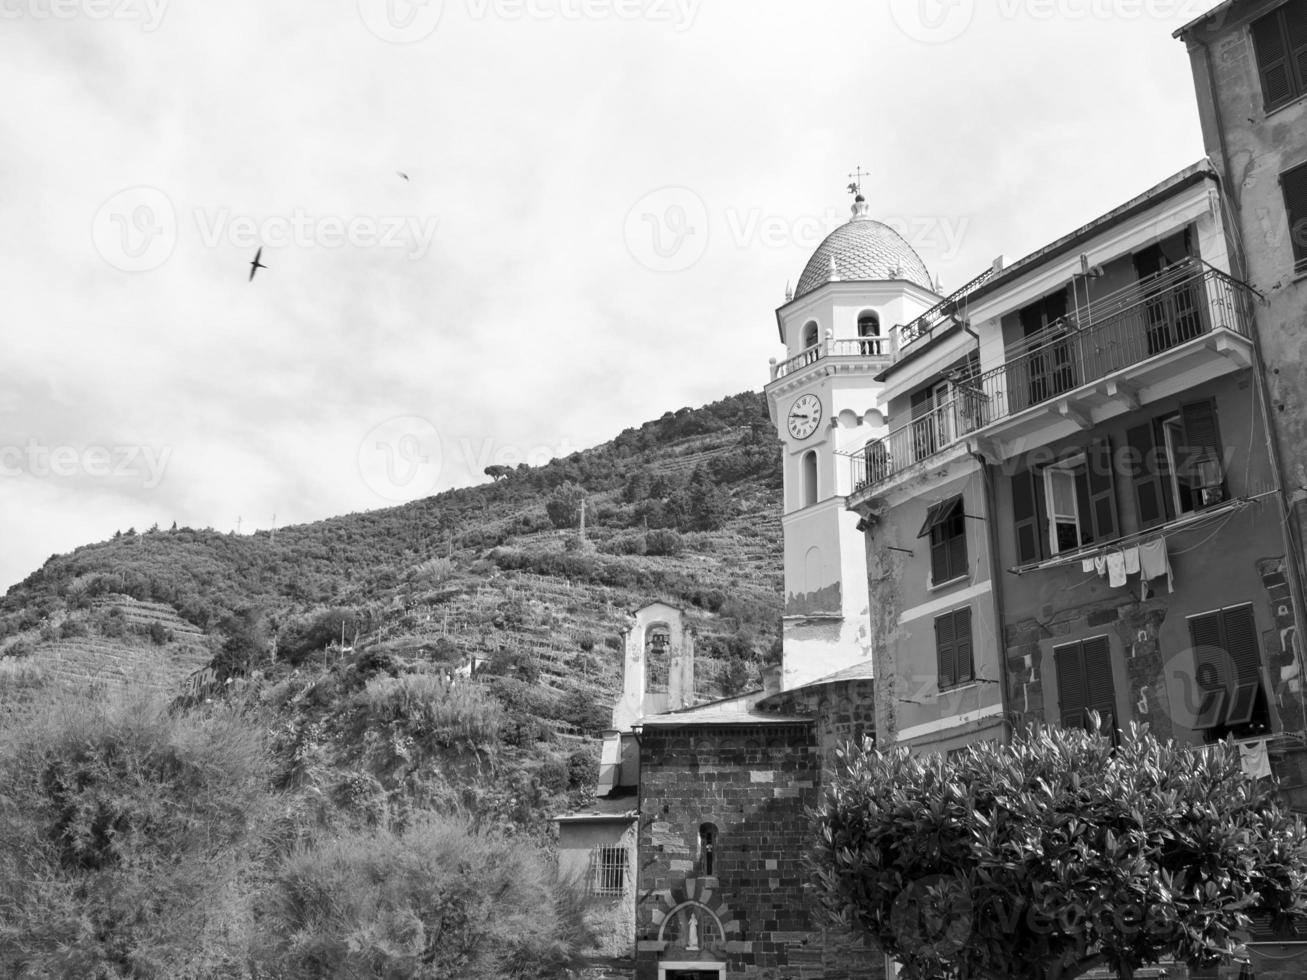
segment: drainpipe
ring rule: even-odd
[[[999,682],[1005,744],[1011,744],[1013,727],[1009,707],[1008,669],[1006,655],[1003,582],[999,561],[996,496],[993,483],[993,467],[982,454],[972,449],[969,444],[968,453],[980,463],[985,500],[992,603],[996,634],[996,641],[999,669]]]

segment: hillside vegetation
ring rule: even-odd
[[[86,753],[38,761],[24,735],[47,724],[53,705],[120,702],[124,693],[170,710],[153,724],[160,733],[187,723],[224,734],[216,753],[230,752],[232,719],[240,719],[257,743],[258,804],[247,807],[257,827],[223,825],[233,839],[252,833],[277,845],[230,870],[232,891],[207,893],[245,954],[262,939],[247,923],[309,914],[305,909],[256,909],[235,899],[237,880],[256,882],[249,895],[292,895],[301,884],[276,878],[332,841],[349,853],[351,834],[447,842],[456,833],[520,839],[529,848],[548,842],[548,817],[586,802],[595,782],[598,741],[621,685],[622,637],[629,611],[657,598],[681,605],[698,633],[696,695],[704,701],[758,685],[760,666],[777,655],[781,601],[780,448],[760,394],[745,393],[627,430],[607,444],[538,467],[488,468],[489,482],[391,508],[243,536],[189,528],[130,530],[49,560],[0,601],[0,743],[30,747],[7,754],[4,775],[26,789],[23,820],[8,815],[6,848],[26,834],[50,841],[67,806],[48,774],[89,764]],[[60,851],[47,856],[73,895],[87,869]],[[121,756],[124,720],[98,730],[110,759]],[[279,964],[299,963],[309,976],[319,967],[303,949],[278,947]],[[116,976],[153,975],[120,949]],[[56,824],[40,830],[26,825],[43,813]],[[468,843],[469,853],[494,852],[500,845]],[[405,955],[426,956],[410,935]],[[525,948],[522,962],[542,962],[540,952]]]

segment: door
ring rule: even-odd
[[[1187,228],[1183,234],[1150,246],[1133,255],[1135,270],[1144,290],[1144,322],[1147,352],[1150,356],[1190,340],[1204,332],[1203,309],[1197,285],[1183,281],[1192,262],[1190,255],[1190,233]]]
[[[1026,345],[1026,352],[1028,405],[1037,404],[1073,388],[1076,383],[1071,342],[1066,333],[1059,334],[1049,329],[1060,321],[1065,321],[1067,313],[1067,293],[1063,290],[1031,304],[1020,311],[1020,320]]]

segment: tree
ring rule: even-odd
[[[492,478],[493,482],[497,482],[501,479],[510,475],[513,471],[511,467],[503,465],[491,465],[484,468],[484,473]]]
[[[561,484],[552,493],[546,503],[546,513],[555,528],[564,529],[577,527],[580,519],[580,508],[585,496],[585,489],[574,483],[569,481]]]
[[[824,914],[833,922],[857,930],[904,965],[904,977],[1069,980],[1102,963],[1126,977],[1167,955],[1194,968],[1228,961],[1239,953],[1252,914],[1268,914],[1282,921],[1303,911],[1307,858],[1303,824],[1278,804],[1271,788],[1244,775],[1233,742],[1201,747],[1159,741],[1134,725],[1118,749],[1102,734],[1063,729],[1026,731],[1011,747],[979,742],[949,760],[939,755],[913,756],[902,746],[880,753],[868,743],[841,752],[841,766],[816,814],[817,838],[809,857],[813,879]]]

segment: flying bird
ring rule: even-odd
[[[397,171],[396,172],[399,176],[406,181],[409,181],[410,179],[409,175],[403,172]]]
[[[256,253],[256,255],[250,264],[251,266],[251,270],[249,276],[249,281],[252,281],[258,269],[268,267],[259,261],[261,256],[262,249],[261,245]]]

